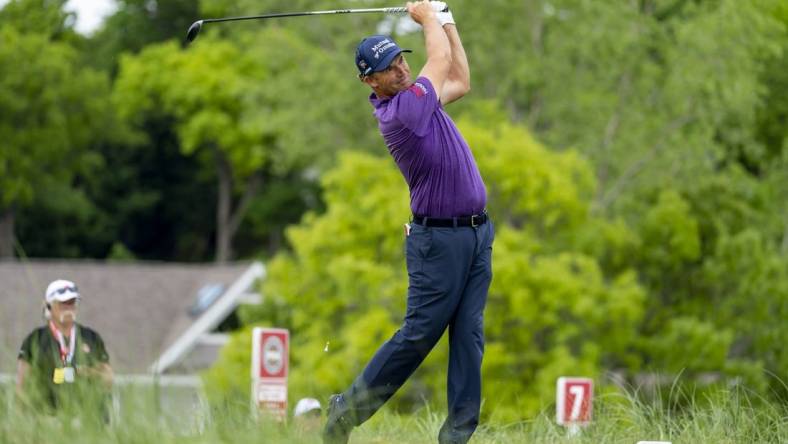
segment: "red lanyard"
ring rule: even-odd
[[[57,329],[51,320],[48,324],[53,335],[58,341],[60,357],[64,367],[70,365],[73,359],[75,349],[76,335],[76,326],[72,324],[68,348],[66,345],[62,333]]]

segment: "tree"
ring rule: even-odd
[[[622,268],[621,251],[628,251],[626,263],[635,268],[649,296],[639,334],[643,341],[639,348],[646,370],[683,371],[688,380],[705,371],[743,377],[750,388],[763,389],[765,372],[782,368],[777,350],[755,352],[756,337],[773,337],[786,332],[774,324],[784,310],[784,277],[773,270],[784,261],[788,236],[786,212],[785,115],[786,8],[783,2],[766,1],[656,2],[652,1],[605,3],[569,0],[547,2],[536,0],[496,5],[495,9],[483,10],[463,1],[453,3],[459,26],[492,30],[465,39],[475,78],[474,90],[502,99],[514,120],[527,123],[538,137],[558,149],[574,148],[592,160],[598,185],[592,209],[630,227],[634,235],[621,238],[586,239],[586,249],[601,261],[607,273]],[[743,241],[753,249],[752,268],[717,256]],[[724,286],[711,279],[707,270],[723,267],[731,273]],[[686,347],[686,354],[672,353],[679,341]],[[772,378],[774,393],[785,391]],[[705,356],[707,360],[688,360],[685,356]],[[730,319],[735,316],[741,328],[733,328]]]
[[[783,256],[788,255],[788,201],[778,197],[788,195],[788,128],[784,123],[788,118],[788,98],[784,93],[788,87],[788,6],[783,2],[774,6],[773,14],[782,26],[782,34],[778,41],[780,46],[780,56],[769,59],[767,66],[762,75],[763,85],[765,89],[763,96],[764,105],[759,109],[757,120],[757,139],[763,147],[763,155],[746,161],[748,165],[752,165],[772,190],[775,198],[770,204],[775,215],[782,215],[780,226],[780,250]]]
[[[576,148],[593,162],[598,185],[594,209],[619,214],[642,214],[643,210],[615,209],[639,201],[639,195],[673,182],[685,182],[710,173],[729,160],[736,161],[742,149],[758,151],[753,132],[754,118],[764,96],[759,80],[769,58],[777,54],[779,26],[768,11],[769,1],[740,2],[733,0],[702,2],[591,2],[578,0],[509,2],[492,8],[475,8],[473,2],[461,0],[453,4],[460,29],[484,29],[489,32],[469,34],[465,41],[474,74],[474,90],[500,99],[508,107],[514,120],[525,122],[541,140],[558,149]]]
[[[190,24],[199,18],[199,3],[192,0],[116,0],[116,11],[107,18],[103,26],[85,45],[86,62],[100,69],[117,74],[119,55],[123,53],[139,53],[145,46],[169,40],[182,40]]]
[[[23,34],[38,34],[52,41],[62,41],[71,43],[79,38],[73,29],[74,15],[63,10],[67,0],[12,0],[0,9],[0,18],[4,26],[12,26],[19,32]]]
[[[78,63],[78,54],[68,42],[54,40],[52,29],[48,25],[58,21],[42,21],[39,33],[34,30],[24,13],[26,6],[49,18],[63,16],[57,8],[48,8],[42,11],[35,10],[33,2],[13,2],[1,11],[3,15],[9,17],[20,17],[19,30],[14,21],[3,21],[0,30],[0,68],[4,74],[0,80],[0,112],[3,116],[0,126],[0,222],[0,257],[13,257],[15,216],[19,208],[29,204],[48,188],[70,189],[72,180],[77,173],[92,169],[100,165],[101,158],[86,150],[90,143],[105,137],[99,129],[112,127],[112,111],[108,102],[109,84],[106,76],[94,70],[81,67]]]
[[[140,128],[152,115],[172,118],[182,153],[199,157],[204,165],[215,168],[217,180],[216,231],[216,261],[225,261],[232,257],[232,241],[253,199],[268,178],[285,176],[293,172],[328,165],[337,146],[353,144],[351,138],[335,120],[347,117],[336,111],[338,103],[320,97],[329,85],[342,85],[335,71],[323,68],[332,64],[330,56],[317,52],[292,33],[265,28],[261,32],[239,35],[235,41],[216,41],[206,34],[187,51],[180,50],[175,43],[153,45],[136,56],[128,56],[123,59],[115,90],[115,103],[125,119]]]
[[[496,225],[492,283],[485,317],[486,353],[484,362],[486,414],[507,421],[533,415],[552,401],[555,377],[569,373],[582,373],[604,381],[606,372],[614,372],[635,386],[645,373],[660,372],[702,390],[711,382],[741,384],[758,393],[779,392],[779,382],[765,372],[779,373],[785,359],[780,340],[788,293],[784,259],[749,225],[759,217],[768,218],[769,190],[743,172],[727,171],[698,180],[689,192],[667,188],[647,197],[637,224],[602,218],[591,211],[597,187],[589,163],[575,151],[548,151],[522,128],[508,123],[488,104],[481,104],[459,124],[473,150],[488,186],[490,210]],[[292,396],[327,395],[343,388],[402,319],[406,281],[398,221],[408,218],[406,190],[392,160],[347,152],[322,180],[326,212],[309,215],[287,232],[292,251],[281,252],[269,263],[264,305],[241,312],[245,325],[283,326],[291,329],[293,353]],[[393,403],[401,409],[417,408],[426,399],[441,399],[447,344],[440,342]],[[206,376],[212,387],[235,387],[238,371],[249,364],[238,351],[245,338],[235,338],[225,351],[226,355]]]
[[[552,153],[534,141],[524,129],[506,124],[495,124],[478,119],[462,120],[461,127],[478,160],[490,194],[490,210],[497,227],[493,264],[494,276],[486,316],[487,352],[484,365],[486,404],[501,418],[518,417],[525,412],[536,412],[552,392],[554,377],[571,368],[597,373],[603,364],[628,366],[638,357],[630,352],[635,331],[641,317],[645,294],[630,269],[608,277],[594,258],[571,246],[568,239],[580,233],[589,221],[588,208],[593,191],[593,178],[587,163],[574,152]],[[343,153],[337,167],[322,178],[326,208],[324,215],[308,214],[300,225],[287,231],[293,251],[280,253],[270,262],[264,292],[269,300],[263,307],[243,312],[244,322],[283,325],[291,329],[294,353],[291,385],[295,394],[327,394],[344,387],[383,341],[393,334],[404,312],[407,279],[403,263],[401,222],[408,219],[407,190],[392,160],[356,153]],[[440,342],[395,402],[402,408],[411,408],[443,392],[447,347]],[[229,370],[221,363],[207,377],[215,378]]]

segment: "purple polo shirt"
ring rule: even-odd
[[[374,92],[369,98],[375,109],[374,114],[379,123],[379,128],[391,154],[409,186],[412,212],[417,215],[441,218],[479,214],[486,206],[486,189],[475,161],[468,145],[459,132],[451,118],[446,114],[430,81],[425,77],[419,77],[411,87],[388,99],[378,99]]]

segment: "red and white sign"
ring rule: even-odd
[[[593,390],[593,380],[589,378],[575,377],[560,377],[557,382],[556,405],[557,422],[561,425],[575,426],[588,424],[591,420],[592,412]]]
[[[256,327],[253,331],[252,370],[252,379],[281,379],[286,380],[288,375],[289,347],[289,332],[285,329]]]
[[[289,333],[287,329],[269,328],[258,328],[253,329],[252,348],[252,363],[251,368],[253,400],[258,409],[262,410],[282,420],[286,419],[287,407],[287,381],[289,366]]]
[[[259,411],[264,412],[272,417],[282,421],[286,420],[287,410],[287,385],[279,383],[267,383],[258,381],[254,387],[255,395],[255,404]]]

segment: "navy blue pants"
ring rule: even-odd
[[[411,234],[406,238],[406,258],[409,281],[406,315],[402,326],[377,352],[360,375],[343,395],[355,426],[361,424],[374,414],[399,388],[417,368],[448,327],[450,348],[447,384],[448,416],[440,431],[439,442],[445,443],[466,442],[477,428],[481,398],[481,366],[484,347],[483,324],[483,313],[492,276],[491,258],[494,230],[490,221],[477,227],[438,228],[412,224]]]

